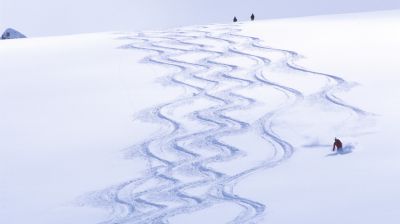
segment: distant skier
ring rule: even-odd
[[[236,17],[234,17],[233,20],[233,22],[237,22],[238,21]]]
[[[332,151],[335,151],[335,147],[337,150],[341,150],[342,148],[342,142],[338,139],[336,137],[334,142]]]
[[[253,13],[251,16],[251,21],[254,21],[255,17]]]

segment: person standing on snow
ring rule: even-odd
[[[254,21],[255,17],[253,13],[250,18],[251,18],[251,21]]]
[[[338,150],[342,149],[342,142],[338,139],[336,137],[334,142],[332,151],[335,151],[335,148]]]

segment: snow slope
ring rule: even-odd
[[[399,45],[399,31],[393,28],[400,24],[399,10],[384,12],[300,18],[225,25],[221,24],[135,33],[106,33],[7,41],[0,43],[1,112],[0,215],[0,223],[229,223],[354,223],[398,223],[399,181],[400,167],[397,163],[400,155],[393,146],[399,128],[396,82],[399,70],[395,58]],[[334,136],[340,138],[350,150],[342,154],[330,152]]]
[[[349,92],[338,92],[334,94],[349,104],[361,108],[374,114],[372,129],[361,129],[367,135],[360,135],[353,129],[343,130],[347,134],[335,133],[339,137],[343,137],[344,142],[350,142],[356,145],[353,153],[345,155],[329,156],[328,147],[312,147],[298,148],[294,157],[284,165],[248,178],[249,182],[237,187],[238,192],[247,197],[256,198],[269,205],[270,210],[266,220],[272,223],[291,223],[295,220],[305,223],[399,223],[400,219],[397,213],[400,196],[399,168],[400,154],[396,147],[400,124],[398,116],[400,108],[398,101],[399,97],[398,84],[400,69],[396,55],[400,48],[400,32],[396,28],[400,23],[399,10],[394,11],[304,18],[261,22],[245,25],[244,32],[264,39],[268,45],[294,50],[306,56],[295,63],[314,70],[336,75],[356,84]],[[312,114],[320,131],[326,119],[334,119],[330,116]],[[316,131],[311,134],[310,144],[312,138],[323,136],[326,132],[320,133]],[[333,134],[319,144],[328,144],[333,142]],[[260,182],[259,178],[265,178],[266,182]],[[284,199],[279,195],[285,195]]]

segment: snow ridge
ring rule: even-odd
[[[320,99],[354,113],[358,116],[367,116],[367,112],[347,104],[334,96],[334,91],[347,89],[351,85],[341,78],[332,75],[310,71],[294,64],[294,60],[300,56],[296,52],[263,46],[260,39],[238,34],[240,30],[238,25],[212,25],[161,32],[141,33],[124,38],[134,42],[121,47],[122,49],[147,51],[150,55],[144,59],[143,63],[156,64],[177,70],[169,78],[169,84],[185,88],[187,94],[175,100],[144,111],[140,116],[145,120],[158,124],[162,127],[161,131],[145,140],[140,144],[132,148],[131,155],[144,157],[149,162],[149,167],[145,174],[101,191],[93,193],[88,197],[92,205],[105,207],[110,210],[109,219],[101,223],[169,223],[169,219],[180,214],[186,214],[208,208],[219,203],[233,203],[243,209],[230,223],[257,223],[263,218],[267,210],[265,205],[253,200],[242,197],[234,193],[234,186],[247,176],[260,170],[276,166],[290,158],[294,151],[292,144],[274,132],[272,123],[277,116],[302,101],[308,96],[299,90],[269,80],[262,69],[274,63],[270,59],[253,51],[273,52],[280,55],[280,63],[287,69],[311,75],[326,77],[327,83],[317,93]],[[211,167],[211,164],[228,162],[246,156],[246,149],[238,148],[224,141],[223,137],[241,134],[251,130],[256,131],[274,151],[274,156],[232,175],[220,171]],[[251,89],[255,87],[268,87],[286,96],[286,100],[282,105],[268,110],[253,123],[227,115],[231,112],[255,108],[261,97],[250,97],[240,93],[241,90]],[[234,56],[253,61],[254,65],[249,68],[223,62],[220,59],[229,56]],[[192,109],[182,117],[176,111],[201,100],[209,102],[209,106],[198,109]],[[179,59],[188,54],[204,54],[200,60],[193,61]],[[196,42],[199,38],[219,42],[218,47]],[[188,129],[190,122],[200,123],[201,130]],[[206,188],[205,193],[192,193],[191,189]],[[181,178],[189,175],[193,178]]]
[[[26,36],[19,32],[11,28],[9,28],[5,30],[1,37],[1,39],[11,39],[26,38]]]

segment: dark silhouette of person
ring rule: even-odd
[[[335,151],[335,148],[338,150],[342,149],[342,142],[338,139],[336,137],[334,142],[332,151]]]
[[[251,21],[254,21],[255,17],[253,13],[250,18],[251,18]]]
[[[236,17],[234,17],[233,20],[233,22],[237,22],[238,21]]]

